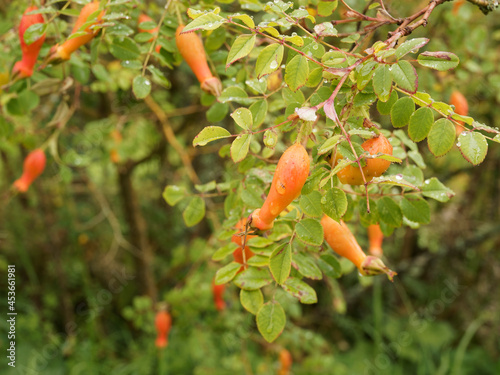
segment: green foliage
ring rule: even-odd
[[[27,45],[46,34],[47,38],[32,77],[9,82],[10,69],[23,57],[17,34],[18,20],[29,2],[24,0],[0,7],[0,45],[5,53],[0,58],[0,135],[2,216],[0,265],[17,264],[18,362],[34,373],[203,374],[277,373],[279,348],[286,347],[293,353],[293,374],[422,373],[498,373],[496,341],[479,329],[485,322],[498,327],[498,318],[482,314],[498,282],[498,274],[481,266],[497,264],[497,203],[499,116],[498,38],[494,15],[485,17],[470,3],[452,13],[452,2],[413,3],[353,1],[271,1],[169,2],[167,8],[132,0],[100,2],[107,14],[95,29],[102,31],[61,65],[44,65],[51,46],[86,34],[83,28],[70,36],[72,25],[85,1],[47,2],[40,9],[47,23],[30,26],[24,35]],[[399,273],[395,287],[382,280],[357,277],[356,268],[324,244],[323,214],[348,225],[363,249],[368,250],[367,226],[378,223],[388,239],[384,242],[385,258]],[[311,161],[310,173],[299,197],[277,216],[271,231],[255,231],[246,219],[264,203],[280,155],[297,140],[305,146]],[[223,85],[220,97],[204,92],[177,50],[174,33],[180,21],[203,38],[211,72]],[[46,169],[26,194],[15,194],[11,184],[21,175],[22,159],[34,148],[43,148],[49,160]],[[337,176],[341,170],[384,160],[392,163],[385,173],[360,186],[343,185]],[[154,348],[156,302],[166,302],[174,320],[167,349]],[[383,133],[394,152],[369,154],[360,144]],[[466,94],[472,117],[460,112],[447,101],[453,88]],[[226,311],[215,311],[211,283],[226,284]],[[142,11],[147,11],[154,20],[137,24]],[[237,260],[238,251],[244,254],[246,265]],[[454,285],[456,277],[470,289]]]

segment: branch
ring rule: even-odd
[[[466,0],[469,2],[479,7],[482,12],[486,15],[493,10],[498,7],[498,0]]]

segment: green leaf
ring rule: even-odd
[[[231,156],[234,162],[237,163],[241,161],[245,158],[248,153],[252,136],[252,134],[242,134],[236,138],[233,142],[231,146]]]
[[[221,121],[225,118],[227,114],[229,109],[229,105],[225,103],[223,103],[215,102],[206,113],[206,117],[208,121],[213,123]]]
[[[392,86],[392,81],[391,72],[387,64],[382,64],[377,67],[374,73],[372,83],[373,81],[373,87],[375,92],[377,96],[381,102],[387,102],[391,96]]]
[[[205,215],[205,201],[201,197],[195,196],[190,201],[185,209],[183,213],[183,218],[186,226],[191,227],[197,224],[202,220]]]
[[[255,44],[256,36],[255,34],[245,34],[239,36],[234,42],[229,52],[226,62],[226,68],[236,61],[248,55],[252,50]]]
[[[177,186],[173,185],[167,185],[164,190],[163,195],[163,197],[167,203],[171,206],[174,206],[182,200],[185,196],[185,189],[183,189]]]
[[[286,316],[284,311],[281,305],[276,301],[272,301],[263,305],[259,310],[256,317],[257,327],[259,331],[266,341],[270,343],[274,341],[277,337],[281,335],[285,327],[286,321]]]
[[[230,115],[236,123],[240,127],[245,130],[249,130],[252,126],[253,124],[253,120],[251,111],[249,109],[241,107],[237,109]]]
[[[397,100],[395,104],[392,107],[390,115],[391,115],[391,122],[395,128],[399,128],[403,127],[407,125],[411,116],[415,110],[415,106],[414,101],[408,97],[404,97]]]
[[[317,303],[317,296],[315,290],[306,283],[299,279],[294,277],[290,277],[282,286],[284,290],[299,300],[302,304],[312,304]]]
[[[221,94],[218,98],[218,102],[224,103],[233,101],[238,103],[245,104],[249,101],[248,96],[248,94],[241,88],[237,86],[230,86],[223,90]]]
[[[241,289],[240,294],[240,301],[243,307],[249,312],[255,315],[257,314],[259,310],[262,306],[264,301],[263,295],[260,289],[256,290],[249,291],[247,290]]]
[[[285,71],[285,75],[284,79],[287,84],[292,91],[296,91],[306,83],[309,72],[309,67],[307,58],[301,55],[296,55],[286,66]]]
[[[28,27],[25,31],[23,35],[23,39],[27,46],[33,43],[39,39],[45,34],[48,24],[44,23],[35,23]]]
[[[219,261],[223,259],[234,252],[234,251],[240,246],[232,242],[231,242],[218,249],[212,256],[212,260],[215,261]]]
[[[215,126],[208,126],[203,129],[193,140],[193,146],[203,146],[212,141],[225,138],[232,136],[227,130],[221,127]]]
[[[235,285],[242,289],[249,290],[254,290],[262,288],[262,287],[271,283],[272,279],[267,270],[259,268],[254,267],[250,267],[245,270],[236,276],[234,280]]]
[[[396,202],[392,199],[388,197],[383,197],[377,201],[377,209],[380,219],[387,224],[394,227],[398,227],[402,225],[403,216],[400,208]]]
[[[321,269],[327,276],[335,278],[340,278],[342,274],[342,268],[340,263],[334,255],[328,254],[324,254],[319,258],[318,263]]]
[[[488,145],[484,135],[478,132],[462,132],[459,137],[457,144],[464,158],[470,163],[474,165],[478,165],[485,159],[488,149]]]
[[[287,279],[290,274],[291,268],[291,244],[284,244],[278,245],[271,255],[269,263],[269,267],[275,281],[280,285],[284,283]]]
[[[217,14],[213,12],[209,12],[202,15],[196,18],[191,22],[184,27],[183,33],[191,31],[194,31],[202,29],[205,30],[213,30],[219,28],[226,20]]]
[[[399,46],[396,50],[396,51],[395,55],[397,59],[400,59],[409,53],[416,53],[420,48],[424,46],[429,42],[429,38],[415,38],[406,41]]]
[[[115,57],[120,60],[134,60],[138,58],[140,54],[140,50],[137,44],[131,39],[127,37],[118,37],[114,38],[109,48],[111,54]]]
[[[333,0],[335,1],[319,1],[317,8],[318,14],[319,16],[323,17],[327,17],[331,15],[336,9],[338,4],[338,0]]]
[[[336,135],[326,140],[318,149],[318,155],[322,155],[325,154],[331,150],[338,144],[340,139],[343,136],[339,135]]]
[[[417,60],[420,65],[441,71],[449,70],[454,68],[459,65],[459,60],[458,56],[452,53],[448,52],[443,52],[425,52],[419,55]]]
[[[321,198],[322,198],[320,191],[314,191],[306,195],[301,195],[300,199],[299,204],[302,210],[306,215],[314,217],[318,217],[322,216]]]
[[[431,128],[434,121],[434,115],[432,109],[425,107],[420,108],[412,114],[409,121],[408,134],[414,142],[419,142],[425,139],[429,133]]]
[[[247,245],[251,247],[258,248],[264,248],[274,244],[274,241],[264,237],[257,236],[257,237],[250,238],[247,242]]]
[[[395,83],[403,90],[409,93],[415,93],[417,90],[418,82],[418,78],[417,73],[413,65],[405,60],[403,60],[391,66],[391,76]]]
[[[253,129],[257,129],[264,121],[266,117],[268,110],[268,105],[267,100],[263,99],[253,103],[249,108],[250,112],[252,113],[253,121]]]
[[[396,91],[392,91],[392,92],[387,102],[377,101],[377,109],[381,115],[389,115],[393,106],[396,102],[398,99],[398,95]]]
[[[434,123],[429,133],[427,138],[429,150],[433,153],[436,157],[444,155],[453,147],[455,140],[456,134],[455,127],[451,121],[447,119],[441,118]]]
[[[241,264],[233,261],[225,266],[218,270],[215,276],[215,283],[216,285],[225,284],[231,281],[236,275],[239,271],[242,266],[241,265]]]
[[[437,178],[433,177],[432,179],[426,180],[421,189],[423,196],[434,199],[440,202],[446,202],[456,194],[453,191],[441,183]]]
[[[253,20],[249,15],[245,14],[239,14],[231,16],[232,19],[238,19],[242,21],[245,25],[252,29],[255,28],[255,24]]]
[[[321,201],[321,205],[324,213],[333,219],[339,221],[342,217],[346,213],[348,204],[347,203],[347,198],[345,192],[338,188],[333,188],[328,190],[324,197],[322,197]]]
[[[322,279],[322,272],[316,264],[313,256],[309,254],[299,253],[294,253],[293,256],[292,263],[293,267],[297,269],[299,273],[305,277],[316,280]]]
[[[295,228],[298,238],[305,243],[316,246],[320,246],[323,241],[323,229],[319,221],[315,219],[310,218],[306,218],[297,223]]]
[[[284,52],[284,48],[281,44],[275,43],[264,48],[260,53],[257,59],[255,69],[256,74],[259,79],[263,76],[267,75],[275,71],[280,67],[283,57]]]
[[[426,224],[430,222],[430,207],[428,203],[423,199],[419,197],[406,198],[405,196],[400,203],[403,215],[408,219],[414,222],[419,223]]]
[[[137,99],[143,99],[147,97],[150,93],[151,91],[151,83],[147,78],[140,75],[134,78],[133,83],[133,87],[132,87],[134,94],[135,95]]]

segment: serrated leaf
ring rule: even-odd
[[[406,41],[399,46],[396,50],[396,51],[395,55],[397,59],[399,59],[403,57],[409,53],[417,53],[420,48],[424,46],[429,42],[429,38],[415,38]]]
[[[434,123],[429,133],[427,138],[429,150],[433,153],[436,157],[444,155],[453,147],[455,140],[456,134],[455,127],[451,121],[447,119],[441,118]]]
[[[391,117],[391,122],[395,128],[399,128],[403,127],[407,125],[411,116],[415,110],[415,105],[412,99],[408,97],[404,97],[397,100],[395,104],[393,105],[390,113]]]
[[[140,50],[137,44],[131,39],[127,37],[122,37],[120,38],[114,38],[109,48],[110,53],[115,57],[120,60],[134,60],[138,58],[140,54]],[[87,35],[86,31],[84,35]]]
[[[232,242],[231,242],[218,249],[212,256],[212,260],[215,261],[219,261],[223,259],[234,252],[234,251],[240,246]]]
[[[342,136],[340,135],[336,135],[326,140],[318,149],[318,155],[322,155],[325,154],[331,150],[337,145],[340,140]]]
[[[302,304],[312,304],[317,303],[317,296],[315,290],[306,283],[299,279],[294,277],[290,277],[282,286],[284,290],[299,300]]]
[[[392,86],[392,80],[390,68],[385,64],[378,66],[375,71],[373,77],[372,81],[374,90],[377,96],[381,102],[387,102],[391,96]]]
[[[321,205],[324,213],[333,219],[339,221],[346,212],[348,204],[346,195],[344,191],[338,188],[332,188],[326,192],[325,196],[322,197],[321,201]]]
[[[252,29],[255,28],[255,24],[252,18],[246,14],[236,14],[238,15],[233,15],[231,18],[240,20],[247,26]]]
[[[236,275],[239,271],[241,267],[241,264],[236,262],[231,262],[217,271],[214,282],[217,285],[225,284],[231,281]]]
[[[212,141],[225,138],[232,136],[227,130],[221,127],[215,126],[208,126],[203,129],[193,140],[193,146],[203,146]]]
[[[440,182],[437,178],[433,177],[432,179],[426,180],[421,189],[423,196],[434,199],[440,202],[446,202],[454,196],[455,194],[453,191]]]
[[[448,52],[443,52],[424,52],[418,56],[417,60],[420,65],[441,71],[449,70],[454,68],[459,65],[459,60],[458,56],[452,53]]]
[[[434,121],[434,115],[432,109],[425,107],[420,108],[412,114],[409,121],[408,134],[414,142],[419,142],[425,139],[429,133],[431,128]]]
[[[306,195],[301,195],[300,199],[299,204],[302,210],[306,215],[314,217],[320,217],[323,213],[321,205],[321,199],[322,197],[320,191],[314,191]]]
[[[23,39],[26,45],[29,45],[33,43],[39,39],[44,36],[45,33],[48,25],[45,23],[35,23],[28,27],[25,31],[23,35]]]
[[[143,99],[147,97],[150,93],[151,91],[151,83],[147,78],[140,75],[134,78],[132,87],[134,94],[135,95],[137,99]]]
[[[231,145],[231,156],[234,162],[237,163],[241,161],[245,158],[248,153],[252,137],[252,134],[242,134],[235,139]]]
[[[200,197],[196,196],[192,198],[183,212],[183,218],[186,226],[191,227],[197,224],[204,218],[205,214],[205,201]]]
[[[327,17],[331,15],[336,9],[338,4],[338,0],[333,0],[335,1],[319,1],[317,8],[318,14],[319,16],[323,17]]]
[[[292,263],[293,267],[297,269],[300,274],[307,278],[318,280],[322,279],[322,273],[321,271],[314,261],[314,258],[310,254],[298,253],[294,253],[293,256]]]
[[[202,29],[205,30],[212,30],[216,29],[222,25],[226,20],[213,12],[209,12],[202,15],[196,18],[191,22],[184,27],[182,33],[190,32]]]
[[[277,70],[280,66],[282,62],[284,52],[284,48],[281,44],[275,43],[264,48],[260,53],[257,59],[255,69],[256,74],[259,79],[263,76],[267,75]]]
[[[248,291],[241,288],[240,295],[240,301],[243,307],[252,314],[256,315],[259,310],[262,306],[264,301],[263,295],[260,289],[256,290]]]
[[[398,227],[402,225],[403,216],[400,208],[396,202],[392,199],[388,197],[383,197],[377,201],[377,209],[380,219],[387,224],[394,227]]]
[[[296,55],[286,66],[285,71],[285,75],[284,79],[287,84],[292,91],[296,91],[306,83],[309,72],[309,67],[307,58],[301,55]]]
[[[342,277],[342,268],[340,263],[334,255],[328,254],[324,254],[320,256],[318,263],[320,267],[324,274],[330,277],[337,278]]]
[[[173,185],[170,185],[166,186],[162,195],[165,200],[170,206],[174,206],[182,200],[185,196],[185,189],[181,189],[180,187]]]
[[[236,61],[248,55],[252,50],[255,44],[256,36],[255,34],[245,34],[239,36],[234,42],[229,52],[226,62],[226,68]]]
[[[267,270],[259,268],[254,267],[250,267],[245,270],[236,276],[234,280],[235,285],[242,289],[249,290],[256,290],[261,288],[266,285],[270,284],[272,282],[272,278]]]
[[[242,107],[237,109],[230,115],[238,126],[245,130],[252,128],[253,122],[252,114],[250,110]]]
[[[263,305],[259,310],[256,317],[257,327],[259,331],[265,340],[270,343],[274,341],[283,331],[285,327],[286,321],[286,316],[284,311],[281,305],[276,301],[272,301]]]
[[[241,88],[237,86],[230,86],[223,90],[221,94],[217,99],[219,102],[224,103],[233,101],[239,103],[246,105],[247,103],[252,101],[248,99],[248,94]]]
[[[419,188],[413,184],[405,180],[401,174],[397,174],[399,175],[388,176],[384,176],[376,177],[372,179],[371,184],[378,184],[383,185],[398,186],[410,188],[414,190],[419,191]]]
[[[271,255],[269,263],[269,267],[275,281],[280,285],[284,283],[287,279],[290,274],[292,257],[291,252],[291,245],[286,243],[278,246],[276,248]]]
[[[414,93],[417,91],[418,83],[418,76],[416,71],[413,65],[409,61],[403,60],[397,63],[392,65],[390,69],[391,76],[395,83],[403,90],[409,93]]]
[[[478,132],[462,132],[458,139],[458,146],[464,158],[470,163],[474,165],[478,165],[485,159],[488,149],[488,145],[484,135]]]
[[[318,220],[310,218],[305,218],[295,225],[295,230],[299,239],[305,243],[316,246],[320,246],[323,241],[323,229],[321,225]]]
[[[398,96],[397,92],[393,90],[387,102],[377,101],[377,109],[381,115],[389,115],[393,106],[396,102],[398,100]]]
[[[419,197],[406,198],[406,197],[401,200],[400,204],[402,211],[403,215],[411,221],[418,223],[426,224],[430,222],[430,207],[428,203],[423,199]]]

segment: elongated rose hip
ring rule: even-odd
[[[391,281],[396,274],[395,272],[391,270],[378,258],[374,256],[367,256],[360,247],[354,236],[347,226],[343,221],[339,223],[328,216],[324,215],[321,221],[321,224],[323,228],[325,241],[329,244],[333,251],[351,261],[358,269],[361,274],[365,276],[371,276],[385,273]]]
[[[157,336],[155,344],[158,348],[165,348],[168,344],[168,335],[172,324],[172,320],[170,314],[166,310],[162,309],[156,315],[155,320],[155,324],[157,331]]]
[[[32,76],[34,67],[36,63],[40,50],[45,40],[45,32],[35,41],[30,44],[27,44],[24,37],[27,29],[34,24],[43,24],[44,20],[42,14],[36,14],[30,15],[26,14],[39,9],[35,6],[31,6],[26,9],[21,19],[19,27],[19,36],[22,52],[22,60],[15,63],[13,70],[13,78],[19,77],[24,78]]]
[[[225,290],[225,285],[223,284],[219,285],[215,284],[215,280],[213,280],[212,283],[212,289],[214,301],[215,306],[218,311],[223,311],[226,307],[226,303],[225,303],[223,295]]]
[[[379,153],[382,153],[392,155],[393,151],[392,145],[390,143],[387,138],[381,134],[377,137],[371,138],[362,143],[361,147],[372,155]],[[362,168],[367,182],[371,181],[375,177],[379,177],[388,169],[391,163],[390,161],[382,159],[366,159],[366,166]],[[362,185],[364,184],[362,175],[358,165],[356,163],[347,166],[338,172],[337,175],[341,183],[353,185]],[[343,157],[341,155],[337,155],[337,161]]]
[[[369,252],[370,254],[375,256],[380,257],[383,255],[382,245],[383,241],[383,234],[380,228],[379,224],[371,224],[373,225],[369,225],[368,229],[369,245]]]
[[[100,23],[101,20],[105,13],[104,11],[101,11],[94,20],[82,30],[87,34],[66,40],[63,44],[52,47],[47,63],[56,64],[70,59],[73,52],[74,52],[83,45],[87,43],[91,40],[98,34],[99,30],[92,27]],[[79,16],[76,21],[72,30],[72,34],[79,32],[81,27],[85,24],[91,15],[99,10],[100,2],[96,1],[88,4],[83,7]]]
[[[39,177],[44,170],[46,163],[46,157],[44,152],[40,149],[36,149],[28,154],[28,155],[24,161],[23,168],[23,173],[21,177],[14,182],[13,186],[20,192],[26,192],[35,179]]]
[[[305,183],[309,173],[310,161],[306,150],[300,143],[295,143],[286,150],[281,157],[278,163],[273,179],[269,193],[262,207],[256,210],[252,213],[252,226],[261,230],[266,230],[272,228],[275,219],[293,200],[299,196],[303,186]]]
[[[195,32],[190,32],[182,34],[181,33],[185,26],[181,25],[177,28],[175,36],[177,48],[188,65],[195,74],[201,86],[202,90],[206,91],[217,97],[220,96],[222,89],[222,85],[219,79],[213,76],[210,70],[207,62],[205,50],[201,39]]]
[[[289,375],[290,373],[291,367],[293,362],[291,353],[286,349],[282,349],[279,354],[280,360],[280,364],[281,366],[279,371],[279,375]]]

